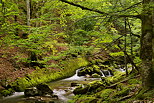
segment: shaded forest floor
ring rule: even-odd
[[[29,67],[27,67],[21,64],[17,64],[16,59],[14,59],[15,54],[19,52],[18,49],[19,48],[4,48],[6,49],[2,48],[4,49],[0,49],[0,81],[1,79],[0,84],[0,88],[6,87],[10,82],[14,81],[18,78],[20,77],[24,77],[26,74],[30,73],[36,69]],[[23,67],[20,67],[21,66]]]

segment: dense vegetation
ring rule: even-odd
[[[102,87],[98,87],[96,91],[89,91],[86,93],[76,95],[71,102],[83,103],[87,103],[95,101],[106,103],[112,103],[124,101],[124,103],[133,100],[147,100],[151,101],[154,97],[154,65],[153,61],[154,59],[153,47],[154,29],[154,0],[77,0],[0,0],[0,78],[0,86],[1,94],[6,95],[13,91],[22,91],[27,87],[33,86],[42,83],[69,77],[75,72],[75,70],[83,66],[96,66],[106,68],[113,71],[115,77],[106,78],[102,83],[104,83]],[[125,68],[125,74],[120,74],[114,71],[113,68]],[[122,79],[126,76],[126,80]],[[83,97],[87,99],[83,100],[82,101]]]

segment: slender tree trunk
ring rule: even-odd
[[[26,0],[27,10],[27,26],[30,26],[30,0]]]
[[[125,23],[125,40],[124,47],[124,51],[127,52],[127,37],[126,39],[127,35],[126,30],[126,24],[127,26],[126,22],[126,18],[124,18],[124,23],[125,21],[124,25]],[[127,56],[124,52],[125,64],[126,76],[128,76],[128,72],[127,63]]]
[[[153,16],[154,9],[152,8],[150,8],[152,3],[154,3],[154,0],[143,0],[143,12],[141,17],[142,23],[142,27],[141,44],[141,53],[142,65],[141,72],[143,84],[144,87],[154,87],[154,31],[153,33],[154,25],[153,21],[154,15]]]

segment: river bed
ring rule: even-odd
[[[24,93],[25,92],[16,92],[12,95],[7,97],[5,97],[1,99],[0,98],[0,103],[64,103],[68,103],[68,99],[69,100],[74,96],[73,91],[75,88],[76,87],[72,86],[72,83],[79,84],[86,84],[92,81],[96,80],[100,80],[100,78],[91,78],[80,76],[82,77],[77,76],[77,72],[80,70],[77,70],[75,75],[71,77],[57,81],[52,82],[48,84],[53,90],[55,96],[56,94],[58,97],[58,99],[53,99],[52,102],[50,101],[51,102],[46,101],[48,102],[41,102],[37,101],[32,98],[25,98]]]

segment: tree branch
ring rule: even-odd
[[[71,5],[81,8],[82,10],[86,10],[95,12],[100,14],[113,16],[120,17],[128,17],[135,18],[133,17],[137,18],[140,18],[140,15],[120,15],[112,13],[108,13],[95,9],[88,8],[84,6],[77,4],[76,4],[72,2],[70,2],[66,0],[61,0],[59,1],[64,2]]]
[[[96,12],[101,14],[105,14],[107,15],[109,14],[95,9],[91,9],[80,5],[78,4],[76,4],[72,2],[70,2],[66,0],[59,0],[61,1],[74,6],[81,8],[82,10],[86,10]]]
[[[135,4],[134,4],[129,7],[126,8],[122,10],[116,11],[116,14],[118,12],[122,12],[132,8],[142,3],[143,2],[139,2]]]

